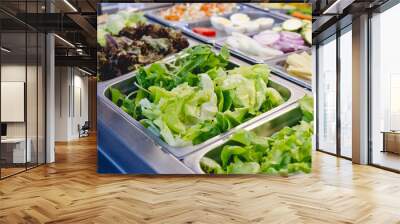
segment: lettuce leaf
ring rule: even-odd
[[[314,104],[313,97],[306,95],[308,96],[303,97],[299,102],[301,110],[302,110],[303,116],[303,120],[309,122],[313,121],[313,110]]]
[[[268,99],[272,106],[273,107],[279,106],[280,105],[284,103],[285,101],[278,91],[273,88],[268,87],[266,90],[266,94]]]
[[[227,168],[227,173],[232,174],[255,174],[260,172],[260,167],[259,163],[255,162],[242,162],[241,160],[237,160],[229,165]]]
[[[102,47],[105,47],[106,45],[106,37],[105,37],[107,33],[107,32],[104,25],[102,26],[98,26],[97,35],[97,40],[98,44]]]
[[[200,161],[200,165],[202,169],[203,170],[207,173],[210,173],[221,174],[225,173],[222,168],[216,161],[212,159],[207,157],[202,157]]]
[[[121,30],[125,27],[125,18],[119,14],[113,14],[115,15],[110,15],[106,22],[105,29],[106,31],[113,35],[118,35]]]
[[[180,147],[192,145],[190,141],[186,141],[181,138],[178,136],[174,135],[170,129],[168,127],[161,119],[162,118],[158,118],[152,122],[156,125],[157,125],[160,130],[160,134],[167,144],[172,145],[170,146]]]
[[[106,24],[104,26],[104,31],[116,36],[125,27],[129,27],[134,26],[139,23],[144,23],[146,22],[146,18],[145,18],[143,13],[139,12],[130,12],[122,11],[118,13],[111,15],[107,18]],[[99,43],[99,38],[98,41]]]
[[[286,176],[291,173],[303,172],[308,174],[311,170],[311,153],[313,128],[313,124],[302,120],[299,124],[292,127],[286,127],[269,137],[258,136],[253,132],[240,130],[233,134],[228,142],[222,149],[220,153],[221,168],[227,173],[260,173],[280,175]],[[209,172],[217,173],[214,170]]]

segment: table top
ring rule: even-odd
[[[16,143],[25,142],[25,138],[5,138],[3,139],[2,137],[1,142],[2,143]],[[28,138],[27,141],[30,141],[30,138]]]
[[[400,131],[381,131],[381,133],[387,134],[385,133],[392,134],[399,134],[400,136]]]

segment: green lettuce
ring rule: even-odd
[[[313,121],[313,110],[314,104],[313,97],[309,96],[305,96],[299,101],[300,107],[303,113],[303,120],[309,122]]]
[[[203,157],[200,161],[200,165],[202,169],[203,170],[207,173],[223,174],[224,172],[220,165],[215,161],[207,157]]]
[[[131,12],[121,11],[121,12],[109,16],[105,25],[104,26],[104,31],[111,34],[112,35],[118,35],[121,30],[125,27],[129,27],[134,26],[139,23],[144,23],[146,22],[146,18],[144,17],[143,13],[139,12]]]
[[[278,91],[268,86],[268,80],[270,71],[267,65],[261,64],[236,67],[232,69],[227,69],[233,67],[229,62],[229,54],[227,48],[222,48],[219,53],[215,53],[209,45],[198,45],[191,48],[185,49],[173,62],[158,62],[145,67],[139,68],[136,74],[134,85],[138,89],[127,95],[122,94],[118,89],[110,88],[110,99],[127,113],[140,122],[170,145],[179,147],[199,144],[232,128],[274,107],[278,106],[285,101]],[[255,154],[247,154],[245,158],[259,157],[259,151]],[[265,144],[258,141],[257,145],[253,139],[252,143],[256,144],[258,148]]]
[[[280,130],[269,137],[260,136],[250,131],[240,130],[234,133],[226,144],[222,148],[218,158],[207,158],[208,163],[215,164],[219,164],[218,169],[202,169],[207,173],[217,173],[236,174],[245,173],[249,174],[256,173],[262,173],[287,176],[292,173],[302,172],[307,173],[311,172],[312,150],[313,121],[309,122],[307,116],[302,116],[306,120],[301,120],[298,124],[292,127],[285,127]],[[300,105],[304,104],[303,115],[310,113],[312,118],[311,104],[312,100],[307,96],[300,101]]]

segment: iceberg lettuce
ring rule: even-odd
[[[139,69],[135,77],[136,79],[134,85],[139,89],[126,96],[114,88],[110,88],[110,97],[113,102],[160,137],[171,146],[183,146],[201,143],[238,125],[255,116],[283,103],[284,99],[275,89],[268,87],[268,80],[270,71],[268,66],[264,64],[242,66],[229,70],[228,65],[229,54],[226,48],[221,49],[219,54],[215,53],[208,45],[199,45],[187,49],[172,62],[158,62]]]
[[[307,173],[311,172],[313,123],[302,119],[298,124],[292,127],[285,127],[280,130],[269,137],[258,136],[254,132],[242,130],[235,132],[224,146],[219,154],[210,154],[217,157],[210,158],[206,156],[202,158],[207,160],[208,164],[214,164],[213,167],[219,167],[214,169],[202,169],[208,173],[224,173],[228,174],[241,173],[260,173],[286,175],[293,173],[302,172]],[[312,100],[306,97],[301,100],[309,107]],[[310,113],[310,110],[303,110],[303,113]],[[214,165],[216,162],[219,166]]]

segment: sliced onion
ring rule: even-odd
[[[279,34],[279,32],[272,30],[265,30],[261,32],[258,34],[263,34],[261,35],[268,34]]]
[[[302,39],[292,39],[285,37],[282,36],[280,39],[282,42],[286,42],[298,45],[304,45],[304,40]]]
[[[301,35],[301,34],[293,32],[283,31],[279,33],[281,34],[281,36],[286,38],[289,39],[303,39]]]
[[[274,48],[276,48],[284,52],[285,53],[292,52],[296,50],[297,50],[297,45],[285,42],[280,41],[278,42],[274,45]]]
[[[275,33],[268,34],[259,34],[254,36],[253,39],[260,43],[261,44],[265,46],[274,44],[275,43],[280,40],[280,35],[276,33]]]

